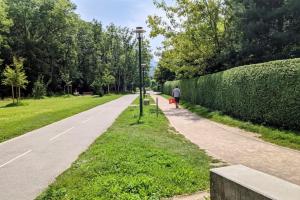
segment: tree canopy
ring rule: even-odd
[[[297,0],[201,0],[194,1],[186,0],[177,0],[169,5],[164,0],[153,0],[156,7],[162,10],[166,17],[156,15],[148,17],[148,26],[152,29],[151,36],[155,37],[162,34],[165,38],[161,55],[156,74],[156,79],[159,81],[169,80],[174,78],[179,79],[188,78],[224,70],[230,68],[241,65],[268,61],[272,60],[292,58],[300,56],[300,16],[298,12],[300,9],[300,2]]]
[[[96,81],[101,81],[102,84],[104,72],[108,71],[110,75],[114,77],[114,83],[110,83],[110,89],[120,92],[131,89],[132,85],[137,83],[137,61],[136,57],[137,41],[134,32],[126,27],[121,27],[111,24],[105,28],[100,22],[95,20],[91,22],[84,21],[75,13],[76,5],[69,0],[0,0],[0,58],[3,62],[0,66],[0,71],[1,75],[6,65],[11,64],[14,56],[24,58],[24,70],[28,77],[29,84],[26,90],[26,94],[31,94],[33,87],[37,81],[41,82],[40,75],[49,93],[63,92],[65,88],[70,86],[80,92],[90,91],[96,88],[91,85]],[[143,44],[144,54],[144,63],[150,64],[151,56],[149,44],[146,39]],[[0,85],[0,93],[8,95],[10,89]]]
[[[14,104],[14,97],[17,97],[17,102],[19,102],[21,94],[21,88],[24,89],[25,89],[27,84],[28,84],[27,76],[26,75],[23,68],[24,59],[14,57],[13,59],[13,63],[10,65],[6,66],[6,67],[3,73],[4,77],[3,84],[11,87],[13,102]],[[16,93],[17,95],[14,94]],[[15,90],[16,88],[16,92]]]

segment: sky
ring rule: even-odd
[[[87,21],[91,21],[94,19],[101,21],[105,26],[111,23],[121,26],[126,26],[133,29],[138,26],[142,26],[147,30],[146,35],[148,35],[150,31],[146,24],[147,16],[150,15],[157,14],[161,15],[162,13],[160,10],[156,9],[153,3],[153,0],[71,0],[78,6],[76,11],[81,17],[81,18]],[[159,37],[157,38],[153,38],[150,40],[153,53],[159,45],[160,47],[163,37]],[[157,62],[158,58],[154,57],[154,62]]]

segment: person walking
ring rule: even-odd
[[[181,93],[181,92],[178,86],[177,86],[173,89],[172,94],[172,95],[175,99],[176,108],[179,108],[179,104]]]

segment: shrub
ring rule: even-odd
[[[172,89],[177,85],[182,89],[182,99],[192,103],[201,105],[212,109],[219,110],[225,113],[241,119],[261,123],[265,123],[274,126],[297,130],[300,130],[300,59],[289,59],[269,62],[238,67],[225,71],[192,79],[166,82],[164,85],[164,93],[170,94]]]
[[[43,98],[46,94],[46,87],[43,81],[43,76],[39,76],[37,80],[34,84],[32,94],[35,99],[39,99]]]

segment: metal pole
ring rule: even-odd
[[[144,95],[146,95],[145,81],[146,71],[146,67],[145,65],[144,74]]]
[[[158,118],[158,112],[159,114],[158,110],[159,111],[158,101],[158,97],[156,97],[156,114]]]
[[[143,96],[142,92],[143,94],[142,87],[142,62],[141,47],[142,49],[141,44],[141,36],[140,34],[138,38],[139,42],[139,74],[140,82],[139,86],[140,94],[140,117],[143,116]]]
[[[143,68],[143,96],[145,97],[146,92],[145,85],[145,65]]]

